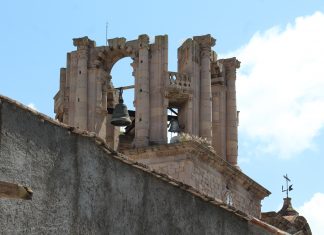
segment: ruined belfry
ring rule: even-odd
[[[56,121],[7,97],[0,95],[0,234],[256,234],[260,235],[283,234],[311,235],[311,231],[305,218],[293,209],[288,193],[292,185],[287,187],[283,207],[279,212],[261,213],[261,201],[271,194],[268,190],[243,173],[237,164],[238,148],[237,132],[238,124],[238,112],[236,106],[236,70],[241,63],[234,58],[217,59],[217,55],[212,49],[216,40],[209,35],[197,36],[187,40],[178,48],[178,72],[168,72],[168,36],[156,36],[153,44],[147,35],[140,35],[137,40],[128,41],[124,38],[108,39],[108,45],[98,47],[87,37],[72,40],[78,50],[67,53],[67,67],[60,70],[60,88],[55,98]],[[114,65],[123,57],[131,57],[135,83],[116,88],[111,72]],[[134,110],[128,110],[124,103],[122,95],[125,89],[134,89]],[[170,139],[169,131],[179,133]]]
[[[67,53],[67,66],[60,71],[60,89],[55,98],[55,108],[56,118],[60,121],[81,130],[92,132],[106,141],[109,147],[122,153],[128,158],[144,164],[150,168],[163,173],[197,189],[202,192],[256,217],[260,217],[262,199],[271,193],[241,172],[237,164],[238,150],[238,113],[236,105],[236,71],[241,64],[236,58],[218,59],[216,52],[211,49],[215,44],[215,39],[209,35],[197,36],[187,39],[178,49],[178,72],[168,72],[168,35],[156,36],[154,42],[150,43],[148,35],[141,35],[135,40],[128,41],[124,38],[108,39],[108,46],[96,46],[95,42],[86,37],[72,39],[78,50]],[[128,112],[130,119],[129,124],[123,133],[120,127],[111,124],[112,116],[122,90],[114,86],[114,79],[111,74],[112,69],[116,62],[125,57],[131,57],[135,84],[127,84],[134,89],[134,102],[135,110]],[[174,142],[168,144],[168,128],[170,121],[176,119],[181,133]],[[169,115],[168,110],[172,111],[175,115]]]
[[[209,35],[197,36],[187,40],[178,48],[178,72],[168,72],[168,39],[167,35],[155,37],[154,43],[150,43],[148,35],[140,35],[137,40],[128,41],[124,38],[108,39],[109,45],[96,47],[95,42],[86,37],[74,39],[73,43],[78,49],[67,54],[67,67],[61,69],[60,80],[60,89],[55,98],[55,111],[57,120],[72,126],[95,133],[107,141],[114,149],[118,149],[120,131],[110,123],[111,117],[107,110],[114,107],[117,102],[118,92],[113,85],[114,80],[110,74],[115,63],[125,57],[130,57],[133,61],[133,75],[135,79],[134,92],[135,115],[132,119],[134,129],[128,132],[131,137],[131,145],[135,147],[143,147],[156,144],[167,144],[168,108],[174,108],[178,110],[177,118],[181,128],[181,132],[205,138],[211,142],[218,155],[233,165],[237,166],[237,132],[238,118],[236,106],[236,93],[235,89],[236,71],[240,63],[234,58],[217,60],[217,54],[211,49],[215,44],[215,39]]]

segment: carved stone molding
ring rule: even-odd
[[[109,47],[115,49],[115,50],[118,49],[124,49],[126,44],[126,38],[122,37],[118,38],[108,39],[108,43]]]
[[[95,46],[95,42],[87,37],[86,35],[85,37],[79,38],[74,38],[73,41],[73,45],[77,47],[79,49],[86,49],[88,47],[93,47]]]
[[[215,46],[216,40],[215,38],[211,37],[211,35],[210,34],[206,34],[208,35],[196,36],[192,38],[197,42],[198,42],[199,45],[202,50],[208,50],[212,47]]]
[[[233,57],[228,59],[224,59],[218,60],[227,68],[233,68],[237,69],[240,68],[240,63],[241,63],[240,61],[235,58],[237,57]]]

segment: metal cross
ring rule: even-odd
[[[290,182],[290,179],[289,179],[287,174],[283,176],[285,178],[286,182],[286,187],[285,191],[282,185],[282,192],[286,192],[286,196],[288,199],[288,195],[289,191],[292,191],[293,190],[292,185],[293,187],[292,183],[290,186],[288,182]]]

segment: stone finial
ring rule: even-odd
[[[73,41],[73,45],[77,47],[78,49],[80,48],[91,47],[95,47],[95,42],[87,37],[87,36],[79,38],[74,38]]]
[[[209,48],[215,46],[216,40],[215,38],[211,37],[211,35],[209,34],[206,35],[198,36],[193,37],[193,40],[197,42],[198,42],[198,43],[202,48],[207,47]]]

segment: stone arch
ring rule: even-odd
[[[77,38],[73,39],[73,44],[77,47],[76,51],[69,52],[67,58],[67,67],[61,70],[61,75],[60,91],[55,98],[55,110],[59,119],[68,124],[84,130],[94,132],[99,136],[105,139],[108,144],[114,142],[111,146],[119,146],[115,141],[117,133],[116,128],[110,124],[107,108],[114,107],[118,100],[118,92],[114,88],[111,73],[112,69],[117,62],[126,57],[130,57],[133,61],[131,65],[133,69],[132,75],[134,76],[134,106],[136,109],[134,131],[134,146],[139,147],[144,147],[150,144],[162,143],[166,143],[167,139],[166,131],[167,129],[167,102],[165,86],[167,85],[168,46],[167,44],[168,40],[166,35],[162,36],[156,36],[154,43],[150,44],[148,35],[141,35],[135,40],[128,41],[124,38],[118,38],[108,39],[108,46],[101,46],[97,47],[95,42],[87,37]]]
[[[113,78],[111,73],[114,67],[118,62],[127,57],[132,59],[134,61],[130,64],[133,69],[132,74],[134,78],[135,79],[136,79],[135,74],[134,59],[135,61],[134,54],[135,54],[132,49],[128,47],[126,48],[121,48],[119,45],[116,49],[112,47],[107,47],[104,59],[102,65],[103,63],[103,69],[107,75],[107,83],[111,84],[109,85],[111,89],[110,91],[110,95],[108,94],[110,100],[115,99],[116,101],[116,98],[111,96],[118,94],[111,94],[114,93],[112,88],[114,87],[114,78]]]
[[[138,57],[138,53],[137,40],[126,42],[126,38],[115,38],[108,40],[109,46],[101,47],[94,55],[94,61],[95,66],[101,70],[105,75],[103,79],[107,85],[107,89],[106,93],[107,101],[106,103],[108,111],[106,137],[107,142],[115,149],[120,148],[123,143],[126,139],[121,139],[120,128],[112,126],[110,123],[112,111],[118,102],[118,98],[119,94],[118,90],[113,88],[116,88],[113,76],[112,75],[112,71],[114,67],[118,62],[127,57],[133,60],[130,65],[133,69],[132,74],[136,81],[136,74]],[[132,112],[134,116],[130,117],[133,122],[131,128],[131,132],[127,132],[127,144],[129,148],[133,141],[135,133],[135,112]],[[126,84],[129,85],[134,85],[134,99],[135,101],[136,88],[135,84]]]

